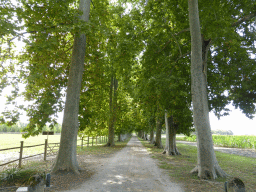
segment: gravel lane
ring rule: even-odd
[[[133,136],[124,149],[117,153],[102,164],[98,168],[95,175],[91,179],[87,181],[76,189],[70,190],[68,191],[73,192],[86,192],[84,191],[93,192],[122,192],[131,191],[135,192],[138,191],[161,192],[169,191],[178,192],[183,192],[182,188],[177,184],[171,182],[169,177],[164,171],[157,167],[157,163],[156,160],[152,159],[146,149],[140,142],[137,137]]]

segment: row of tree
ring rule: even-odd
[[[1,119],[3,123],[16,123],[19,118],[20,110],[25,110],[30,120],[25,130],[24,138],[40,134],[46,124],[52,129],[56,123],[57,113],[64,110],[60,147],[53,171],[66,170],[79,174],[79,167],[76,157],[76,143],[77,135],[108,135],[108,146],[114,146],[114,135],[135,132],[144,138],[147,133],[158,148],[162,148],[161,133],[162,128],[166,127],[166,145],[163,152],[169,155],[179,155],[175,140],[177,133],[188,135],[196,129],[198,145],[198,165],[191,171],[197,173],[200,178],[212,178],[223,177],[227,174],[221,170],[214,153],[208,112],[212,110],[219,117],[228,114],[227,104],[231,102],[242,110],[248,118],[252,118],[255,111],[256,90],[253,83],[256,79],[256,69],[255,60],[252,56],[255,52],[255,2],[251,0],[246,2],[219,0],[211,3],[203,1],[191,0],[186,1],[170,0],[159,1],[147,0],[120,0],[112,2],[105,0],[94,1],[86,0],[49,1],[45,0],[18,0],[15,4],[10,0],[6,0],[0,5],[2,10],[0,16],[1,28],[1,64],[0,68],[1,90],[8,85],[13,85],[13,92],[8,98],[8,103],[16,106],[15,110],[5,111]],[[15,39],[21,39],[25,45],[22,51],[15,51],[14,44]],[[20,96],[28,103],[27,107],[14,101]],[[19,92],[19,83],[26,84],[25,91]]]
[[[198,146],[198,165],[190,172],[197,173],[200,178],[210,178],[225,177],[227,174],[222,170],[218,164],[213,148],[211,132],[209,120],[209,110],[213,110],[218,117],[228,114],[228,110],[224,107],[233,100],[235,106],[240,107],[247,117],[252,118],[255,111],[255,100],[256,92],[252,85],[252,83],[255,78],[255,60],[252,56],[255,52],[255,48],[254,44],[255,40],[254,32],[255,12],[247,6],[255,7],[255,3],[251,2],[246,5],[238,2],[218,1],[212,4],[205,2],[200,2],[193,0],[188,0],[188,4],[175,1],[165,1],[161,2],[149,1],[141,5],[144,14],[145,22],[149,24],[145,29],[146,36],[151,38],[144,38],[145,48],[141,62],[141,67],[143,76],[138,80],[138,85],[141,81],[141,90],[139,90],[139,101],[144,110],[149,112],[152,117],[147,121],[157,127],[155,145],[162,149],[161,140],[161,129],[164,123],[167,131],[167,142],[164,153],[174,155],[179,154],[175,144],[175,136],[176,131],[192,131],[191,126],[191,113],[189,116],[189,109],[193,110],[193,121],[196,131]],[[139,133],[143,138],[145,133],[149,133],[148,130],[142,129]],[[185,124],[185,129],[180,129],[180,123]],[[232,12],[227,12],[227,7],[232,7]],[[154,139],[153,134],[151,134],[150,140]],[[200,15],[201,22],[198,20]],[[190,105],[192,100],[193,106]],[[184,111],[188,108],[188,112]]]
[[[1,124],[0,127],[0,132],[21,132],[22,129],[26,127],[26,125],[21,123],[17,123],[17,124],[9,126],[6,124]]]
[[[0,132],[24,132],[22,131],[26,128],[27,124],[20,122],[17,123],[13,125],[8,126],[7,124],[0,124]],[[53,129],[54,133],[61,133],[61,126],[60,124],[56,124]],[[51,128],[47,125],[43,127],[42,131],[51,131]]]
[[[212,132],[211,130],[212,134],[219,135],[234,135],[232,131],[230,130],[212,130]]]

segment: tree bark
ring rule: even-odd
[[[141,129],[138,133],[138,137],[142,138],[142,135],[143,133]]]
[[[204,179],[216,179],[218,176],[223,177],[228,176],[220,167],[217,161],[214,151],[211,131],[209,118],[209,114],[206,82],[206,78],[204,78],[203,70],[202,49],[202,40],[201,36],[200,27],[198,7],[198,0],[188,0],[189,10],[189,18],[191,38],[191,83],[192,91],[193,113],[193,118],[197,136],[197,149],[198,147],[197,156],[197,166],[190,172],[198,174],[198,177]]]
[[[118,142],[121,142],[121,134],[119,132],[118,137]]]
[[[67,88],[66,100],[62,127],[60,145],[57,157],[54,164],[52,171],[54,173],[61,171],[73,172],[79,175],[79,166],[77,160],[76,152],[77,142],[77,135],[79,126],[78,123],[79,101],[80,97],[81,85],[84,68],[84,63],[86,44],[86,37],[84,33],[78,32],[75,36],[70,69],[69,70],[69,76]],[[89,19],[90,5],[90,0],[81,0],[79,5],[79,9],[83,12],[82,16],[79,18],[88,23]]]
[[[161,139],[161,135],[162,127],[163,122],[161,118],[158,117],[156,123],[156,136],[155,145],[157,148],[161,148],[162,149],[163,147]]]
[[[166,143],[165,148],[163,152],[163,154],[172,155],[181,155],[178,150],[176,146],[176,130],[177,130],[174,124],[173,120],[173,116],[168,117],[167,114],[168,113],[165,113],[165,117],[166,133]]]
[[[145,133],[145,140],[148,140],[148,135],[149,134]]]
[[[142,139],[145,140],[145,131],[142,131]]]
[[[150,143],[153,144],[155,143],[154,130],[154,128],[152,126],[150,133]]]
[[[106,145],[107,146],[112,147],[110,146],[115,146],[114,138],[115,134],[115,124],[116,120],[117,102],[117,95],[118,81],[112,75],[111,79],[110,92],[110,113],[109,128],[108,141]]]

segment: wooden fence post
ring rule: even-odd
[[[94,137],[92,137],[92,145],[93,147],[93,143]]]
[[[46,161],[47,153],[47,151],[48,139],[45,139],[45,143],[44,156],[44,161]]]
[[[89,147],[89,137],[88,135],[88,140],[87,147]]]
[[[21,143],[20,147],[20,151],[19,164],[19,168],[21,168],[22,160],[23,146],[24,141],[20,141]]]

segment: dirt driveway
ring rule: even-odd
[[[144,191],[157,192],[172,191],[179,192],[183,191],[181,186],[177,184],[171,182],[170,177],[163,172],[160,168],[158,168],[155,160],[151,158],[149,154],[138,139],[137,137],[133,136],[125,148],[120,151],[110,158],[107,159],[101,166],[99,165],[95,174],[88,180],[77,188],[68,191],[73,192],[109,192]]]

